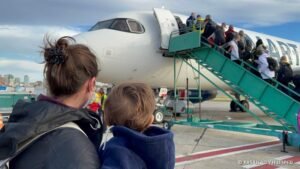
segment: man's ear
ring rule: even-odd
[[[89,80],[88,81],[88,86],[87,91],[90,92],[95,90],[96,78],[94,77]]]

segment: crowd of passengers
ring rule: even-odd
[[[215,48],[221,52],[223,52],[225,56],[229,58],[233,61],[238,64],[243,64],[243,66],[256,75],[260,77],[270,84],[274,85],[277,83],[273,80],[276,80],[282,84],[277,87],[287,94],[293,96],[296,100],[300,101],[300,97],[296,94],[288,90],[289,84],[293,83],[295,92],[300,93],[300,75],[293,76],[293,72],[290,64],[286,56],[281,56],[279,63],[279,67],[276,60],[269,56],[269,52],[267,48],[263,43],[262,39],[258,39],[254,48],[250,39],[246,37],[243,30],[236,32],[233,25],[229,25],[228,30],[225,22],[220,25],[213,21],[210,15],[206,15],[206,17],[202,19],[201,15],[196,15],[196,13],[192,13],[188,18],[185,24],[181,22],[178,23],[179,29],[179,33],[183,34],[187,32],[197,31],[201,31],[201,41]]]

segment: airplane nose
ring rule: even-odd
[[[73,37],[75,40],[77,44],[89,45],[88,44],[88,43],[86,39],[81,35],[77,35]]]

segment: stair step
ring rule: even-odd
[[[251,72],[246,70],[245,72],[245,67],[241,66],[239,66],[243,68],[241,69],[230,69],[232,68],[227,66],[232,64],[230,64],[231,60],[225,59],[226,63],[225,62],[226,66],[223,65],[225,64],[210,64],[215,60],[220,63],[224,61],[224,58],[219,58],[220,54],[218,54],[219,52],[209,47],[206,46],[202,48],[204,50],[202,54],[200,49],[200,53],[193,53],[193,51],[191,51],[191,55],[195,56],[196,57],[193,57],[201,66],[205,68],[209,71],[226,84],[231,87],[233,91],[236,91],[242,95],[243,95],[251,102],[264,112],[266,114],[286,127],[293,127],[292,125],[288,125],[287,121],[289,121],[289,119],[280,117],[279,115],[281,112],[272,112],[274,109],[271,104],[270,107],[268,107],[264,106],[268,103],[263,102],[265,101],[257,97],[253,97],[248,95],[243,94],[243,92],[247,92],[249,94],[256,94],[250,90],[249,90],[243,86],[242,87],[238,86],[241,84],[235,82],[242,79],[238,79],[239,77],[247,75]],[[231,71],[235,70],[239,70],[243,71],[236,74],[243,74],[240,76],[232,76],[225,78],[223,76],[224,73],[229,71],[229,68]],[[261,90],[261,95],[264,97],[265,92],[269,87],[274,88],[272,86],[266,85],[264,90]],[[203,57],[204,56],[207,56],[205,60],[201,59],[200,58],[201,53]],[[254,86],[256,82],[261,82],[256,79],[252,81]],[[221,69],[221,67],[226,71],[215,71]],[[274,90],[274,96],[278,96],[276,94],[276,90]],[[207,54],[207,49],[211,49],[210,50]],[[273,95],[270,95],[269,98],[271,99]],[[284,113],[292,113],[290,112],[282,112]],[[296,104],[300,107],[299,103]],[[262,85],[264,84],[262,83],[258,83]],[[197,55],[198,55],[200,56],[198,58]],[[270,92],[267,93],[270,94]]]

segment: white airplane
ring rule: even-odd
[[[96,54],[100,62],[101,71],[97,80],[104,82],[117,84],[126,81],[137,81],[149,84],[155,88],[165,87],[168,88],[173,88],[174,82],[174,67],[173,58],[163,57],[163,51],[168,48],[168,44],[171,33],[178,30],[178,25],[176,18],[185,23],[187,16],[175,14],[168,10],[155,8],[152,12],[132,12],[120,13],[97,23],[88,31],[75,36],[76,42],[88,45]],[[299,65],[300,43],[243,29],[248,38],[255,43],[259,38],[263,40],[264,44],[269,47],[269,52],[272,57],[279,58],[283,55],[287,55],[293,68],[296,72]],[[190,67],[183,64],[180,75],[178,70],[182,62],[178,60],[176,64],[179,76],[178,77],[177,86],[183,88],[186,86],[186,78],[189,78],[189,88],[197,89],[197,80],[193,80],[199,76]],[[216,90],[209,82],[200,77],[200,81],[203,99],[206,100],[214,98],[216,94]],[[201,68],[202,73],[204,74],[221,87],[227,90],[231,90],[228,86],[204,68]],[[242,30],[235,27],[235,31]]]

